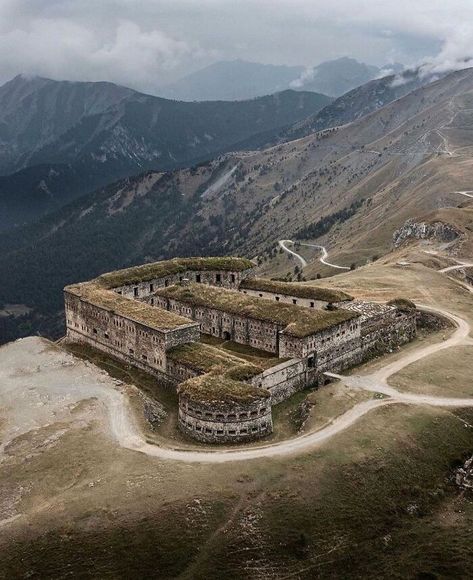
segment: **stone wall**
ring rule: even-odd
[[[199,340],[200,333],[198,324],[190,321],[188,325],[170,330],[158,330],[134,321],[116,313],[96,306],[85,301],[65,291],[65,302],[67,337],[71,341],[88,344],[127,363],[152,373],[167,383],[176,384],[175,378],[167,372],[166,351],[173,346]]]
[[[317,370],[308,368],[307,361],[298,359],[293,359],[281,363],[264,371],[260,374],[252,378],[250,382],[256,386],[267,390],[271,395],[271,405],[279,403],[287,399],[295,393],[308,387],[317,384],[318,380],[318,375]]]
[[[180,429],[194,439],[207,443],[227,443],[251,441],[270,434],[273,428],[270,399],[263,397],[259,400],[248,403],[233,404],[232,406],[220,406],[212,401],[207,403],[194,401],[183,395],[179,395],[179,425]]]
[[[275,293],[266,291],[262,291],[250,289],[240,289],[240,292],[253,296],[288,304],[292,304],[307,308],[322,309],[328,305],[328,302],[324,301],[304,298]]]
[[[321,331],[309,336],[301,338],[295,337],[284,332],[280,334],[280,347],[279,354],[281,358],[291,357],[304,358],[312,357],[328,350],[332,351],[340,346],[353,340],[360,336],[360,323],[358,319],[352,319]]]
[[[277,354],[279,353],[279,331],[283,326],[278,324],[236,315],[213,308],[192,305],[178,300],[164,297],[158,296],[145,299],[151,303],[152,299],[155,306],[163,308],[180,315],[188,317],[200,324],[203,333],[235,342]]]
[[[129,284],[117,287],[112,290],[118,293],[129,298],[140,299],[146,298],[159,288],[170,286],[178,284],[187,279],[191,282],[207,284],[213,286],[236,290],[238,289],[243,279],[251,274],[251,270],[239,271],[232,272],[226,271],[195,271],[190,270],[156,278],[135,284]]]

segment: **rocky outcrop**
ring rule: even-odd
[[[428,239],[434,239],[440,242],[450,243],[462,237],[463,233],[451,224],[445,223],[440,221],[431,223],[423,222],[417,222],[413,220],[408,220],[403,226],[394,232],[393,237],[393,247],[397,248],[407,241],[415,239],[419,240]]]
[[[457,486],[461,489],[466,490],[473,490],[473,457],[472,457],[466,461],[463,466],[457,469],[455,473],[455,482]]]

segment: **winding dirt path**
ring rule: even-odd
[[[326,246],[300,242],[296,242],[301,246],[312,247],[320,249],[322,254],[319,260],[322,264],[338,269],[345,270],[350,270],[350,268],[348,267],[337,265],[327,261],[328,256],[328,252],[325,247]],[[307,261],[299,254],[287,247],[288,244],[294,245],[296,243],[292,240],[279,240],[278,244],[282,249],[296,257],[300,262],[304,269],[307,265]]]

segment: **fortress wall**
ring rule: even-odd
[[[368,360],[373,357],[393,350],[415,338],[417,328],[416,313],[403,313],[398,311],[386,320],[368,321],[362,327],[361,345],[363,356],[363,360]]]
[[[273,323],[236,315],[212,308],[192,305],[178,300],[158,296],[154,298],[154,305],[168,310],[177,314],[191,318],[200,324],[202,333],[225,339],[277,354],[279,350],[279,325]]]
[[[252,296],[275,301],[287,304],[294,304],[302,307],[318,309],[322,309],[327,306],[328,302],[319,300],[315,300],[293,296],[289,296],[272,292],[249,289],[241,289],[240,292]]]
[[[339,324],[306,337],[300,338],[283,333],[280,336],[280,357],[284,358],[288,357],[305,358],[313,356],[317,352],[323,352],[329,350],[333,350],[346,343],[359,338],[361,332],[360,327],[360,323],[356,318]]]
[[[202,373],[190,367],[183,363],[168,359],[167,360],[167,366],[166,370],[169,375],[175,378],[177,383],[180,383],[200,375]]]
[[[227,406],[220,406],[212,401],[207,403],[194,401],[187,396],[179,395],[179,426],[181,430],[193,438],[206,443],[226,443],[251,441],[265,436],[271,433],[273,428],[270,400],[266,397],[246,403],[232,404],[231,409]]]
[[[130,298],[140,299],[148,297],[159,288],[175,285],[187,279],[191,282],[201,283],[218,287],[237,290],[241,282],[249,275],[249,271],[238,271],[234,272],[224,271],[197,271],[189,270],[181,272],[151,279],[151,280],[134,284],[128,284],[114,288],[113,290],[118,293]]]
[[[198,325],[191,323],[187,326],[165,331],[156,330],[117,314],[83,301],[76,296],[65,292],[65,298],[67,337],[71,341],[88,344],[99,350],[153,374],[165,382],[174,385],[179,382],[167,372],[166,355],[166,350],[176,344],[199,340],[200,335]]]
[[[256,386],[268,390],[271,395],[271,406],[287,399],[295,393],[317,383],[317,373],[315,369],[308,369],[306,360],[292,359],[264,371],[260,374],[252,378],[250,382]]]

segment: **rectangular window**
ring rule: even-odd
[[[310,302],[310,307],[313,308],[315,307],[315,303],[314,302]]]
[[[196,276],[196,281],[197,283],[201,283],[201,276],[202,275],[198,274]]]
[[[234,283],[235,283],[235,274],[231,274],[231,282]]]
[[[216,282],[219,283],[221,282],[221,274],[216,274]]]
[[[292,302],[293,304],[297,304],[297,300],[295,299],[293,299]]]
[[[135,287],[134,290],[134,297],[138,297],[138,287]]]
[[[154,290],[154,285],[155,284],[151,283],[149,289],[150,287],[150,292],[153,292]]]

